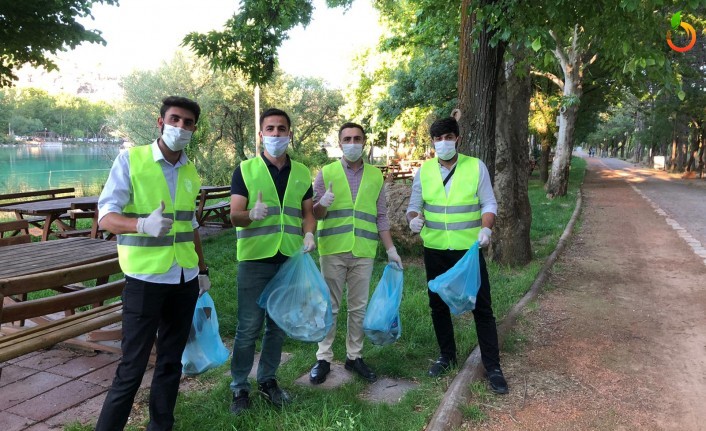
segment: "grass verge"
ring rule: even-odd
[[[438,379],[430,379],[425,375],[430,362],[436,358],[438,350],[429,312],[424,270],[421,266],[408,263],[405,269],[404,297],[401,308],[402,338],[391,346],[377,347],[366,341],[364,352],[365,360],[380,376],[410,380],[419,383],[417,387],[406,394],[399,403],[392,405],[364,401],[361,396],[369,386],[357,379],[334,390],[304,387],[294,384],[294,380],[307,373],[315,361],[316,345],[287,339],[283,350],[291,354],[291,359],[280,367],[278,374],[279,383],[293,395],[294,403],[282,410],[273,409],[257,396],[253,396],[253,408],[242,416],[234,417],[228,412],[231,401],[229,363],[198,376],[199,388],[180,394],[177,406],[175,430],[409,430],[422,429],[437,407],[454,374]],[[523,268],[504,267],[491,262],[488,266],[496,317],[499,321],[529,288],[544,261],[553,250],[575,207],[577,194],[585,172],[586,161],[575,158],[572,163],[569,191],[567,197],[547,199],[537,176],[531,176],[529,189],[533,218],[531,234],[534,260]],[[235,238],[232,230],[204,240],[204,248],[211,270],[213,287],[210,292],[217,306],[221,333],[224,339],[233,339],[237,323]],[[453,318],[460,362],[472,351],[477,341],[471,312]],[[345,361],[345,303],[340,310],[336,341],[333,347],[336,361]],[[478,408],[471,405],[465,408],[464,416],[481,421],[483,416]],[[372,280],[380,279],[385,262],[377,261]],[[87,430],[91,428],[72,423],[64,429],[72,431]],[[142,430],[145,424],[141,422],[128,425],[128,430]]]

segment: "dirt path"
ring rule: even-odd
[[[629,186],[626,181],[595,160],[590,160],[584,190],[583,224],[555,268],[550,288],[541,296],[537,305],[526,312],[513,337],[524,339],[513,352],[503,352],[504,369],[512,392],[506,397],[492,396],[480,401],[488,418],[480,423],[465,423],[464,428],[493,430],[706,430],[706,266],[653,208]]]

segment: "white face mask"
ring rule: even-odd
[[[361,158],[363,151],[363,144],[342,144],[342,151],[344,156],[348,161],[352,162],[356,162]]]
[[[442,160],[449,160],[455,156],[456,152],[455,146],[457,141],[440,141],[434,142],[435,150],[437,156]]]
[[[289,144],[290,140],[289,136],[279,137],[266,136],[262,136],[263,143],[266,151],[274,157],[278,157],[285,153]]]
[[[164,124],[162,131],[162,140],[169,149],[175,152],[181,151],[188,145],[191,140],[193,132],[166,124]]]

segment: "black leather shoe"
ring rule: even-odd
[[[364,363],[362,358],[358,358],[354,360],[347,359],[345,363],[345,369],[349,371],[353,371],[357,373],[361,377],[371,383],[376,381],[377,377],[375,373]]]
[[[309,379],[312,384],[320,384],[326,381],[327,376],[330,371],[330,363],[325,360],[318,360],[317,362],[311,370],[309,375]]]
[[[237,392],[233,394],[233,399],[230,408],[231,414],[238,415],[242,413],[250,407],[249,393],[242,389]]]
[[[431,366],[428,371],[428,375],[431,377],[438,377],[443,374],[447,373],[452,367],[457,365],[456,359],[449,359],[441,355]]]
[[[509,390],[506,380],[503,375],[502,370],[498,368],[491,371],[487,371],[486,374],[489,383],[490,389],[494,392],[498,394],[508,394]]]
[[[280,388],[274,378],[263,383],[259,383],[259,390],[265,398],[268,401],[272,404],[277,407],[281,407],[291,402],[289,394],[285,391]]]

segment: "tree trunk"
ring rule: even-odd
[[[573,146],[573,138],[578,111],[578,103],[582,95],[583,62],[582,58],[583,54],[578,46],[579,29],[577,24],[574,28],[572,42],[566,51],[559,45],[559,41],[552,31],[551,33],[557,42],[557,46],[554,53],[560,62],[564,76],[563,87],[563,100],[560,110],[558,138],[550,176],[545,188],[547,192],[547,196],[551,198],[566,195],[568,187],[568,175]]]
[[[513,49],[514,60],[508,60],[500,71],[498,79],[496,115],[496,155],[494,192],[498,203],[498,210],[491,248],[489,252],[492,260],[499,263],[513,266],[526,264],[531,261],[532,255],[530,239],[531,209],[528,194],[529,156],[528,129],[528,119],[531,94],[531,81],[528,65],[519,71],[521,75],[517,73],[517,65],[525,56]]]
[[[461,113],[459,123],[461,136],[458,152],[480,158],[487,167],[492,181],[494,181],[494,172],[496,151],[495,144],[495,109],[498,73],[503,55],[504,49],[502,42],[492,48],[489,42],[495,32],[488,31],[486,25],[478,34],[477,49],[473,51],[474,41],[470,36],[474,26],[478,24],[475,13],[470,13],[472,0],[463,0],[461,8],[461,28],[459,52],[458,97],[458,107]],[[481,0],[473,3],[475,8],[498,2],[496,0]]]
[[[551,144],[548,137],[541,140],[542,142],[540,164],[540,179],[543,185],[548,181],[549,173],[549,160],[551,149]]]

